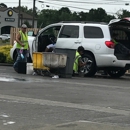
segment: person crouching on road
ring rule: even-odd
[[[74,75],[79,73],[79,69],[87,64],[82,61],[82,57],[81,57],[84,53],[84,48],[81,46],[79,46],[77,50],[75,55],[75,59],[73,67],[73,75]]]
[[[27,29],[27,25],[26,24],[22,24],[21,29],[17,35],[16,38],[16,43],[17,41],[16,46],[17,54],[18,54],[17,58],[13,66],[15,71],[17,72],[18,68],[18,63],[19,61],[26,62],[27,62],[27,56],[29,48],[28,40],[28,36],[26,31]],[[21,55],[22,52],[22,57]]]

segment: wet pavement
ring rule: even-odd
[[[66,79],[62,78],[56,79],[52,79],[51,77],[47,77],[35,75],[30,75],[18,74],[10,67],[0,67],[0,129],[3,130],[129,130],[130,128],[130,84],[130,77],[125,76],[120,79],[112,79],[107,76],[96,75],[95,77],[91,78],[83,78],[75,77],[71,79]]]
[[[7,77],[9,78],[5,77],[0,77],[0,81],[11,82],[26,81],[27,81],[29,80],[18,78],[13,78]]]

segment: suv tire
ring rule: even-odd
[[[84,68],[84,76],[86,77],[90,77],[94,76],[97,71],[96,66],[95,60],[93,56],[90,54],[85,54],[82,59],[85,63],[86,60],[87,63],[85,67]],[[81,68],[81,70],[82,70],[82,69]]]
[[[107,73],[113,78],[119,78],[125,74],[126,72],[126,70],[124,69],[120,69],[118,70],[108,70]]]

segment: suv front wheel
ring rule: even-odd
[[[82,59],[83,62],[86,62],[86,66],[85,66],[82,68],[80,68],[80,72],[84,72],[84,76],[87,77],[89,77],[94,76],[97,71],[96,69],[96,65],[94,57],[90,54],[85,54]]]
[[[119,69],[117,70],[108,70],[107,73],[113,78],[119,78],[125,74],[126,72],[126,70],[124,69]]]

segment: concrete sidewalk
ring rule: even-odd
[[[106,124],[93,122],[81,121],[76,121],[78,122],[74,122],[61,124],[54,126],[48,126],[43,128],[35,129],[33,130],[130,130],[130,127],[123,127],[110,124]]]

